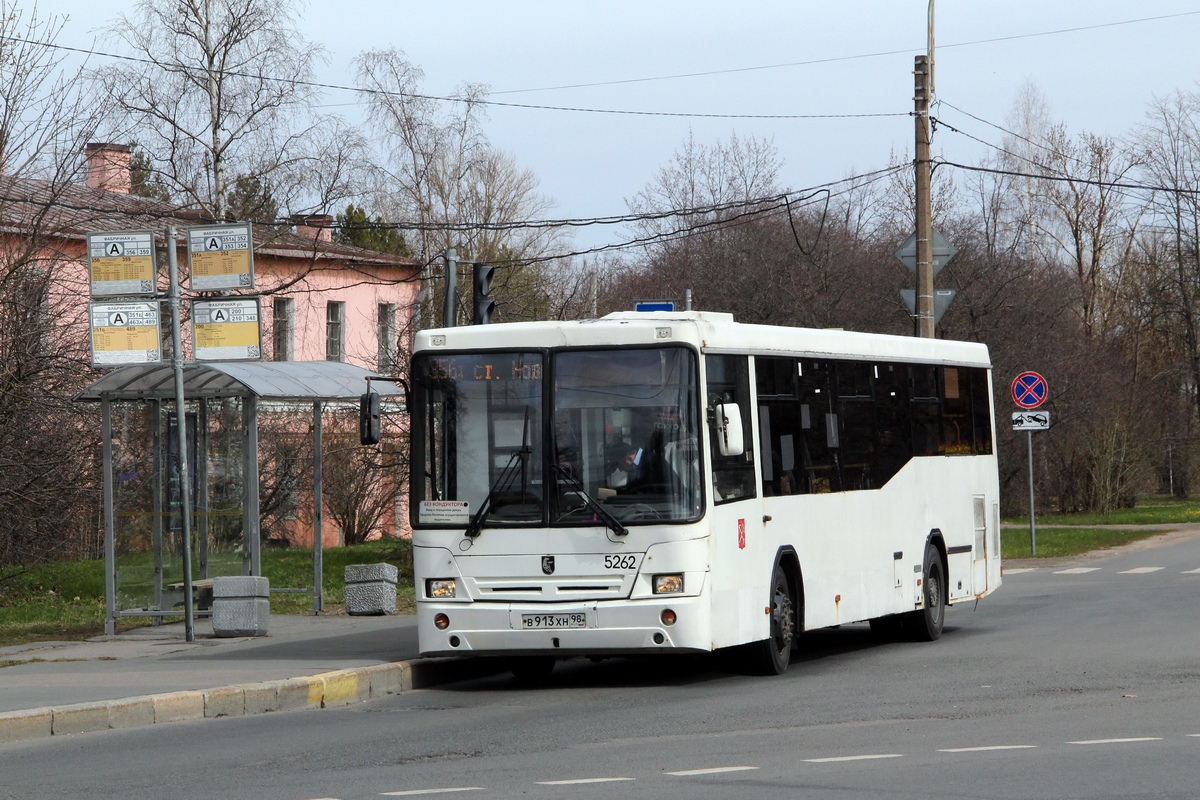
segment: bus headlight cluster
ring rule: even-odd
[[[456,580],[452,578],[450,579],[426,579],[426,597],[433,599],[451,599],[456,597]]]
[[[657,595],[662,594],[676,594],[684,592],[684,577],[682,573],[653,575],[652,579],[653,593]]]

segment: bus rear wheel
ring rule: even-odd
[[[790,580],[782,564],[777,563],[774,568],[771,584],[770,613],[770,638],[748,645],[750,667],[755,674],[768,675],[780,675],[787,670],[797,633],[797,611]]]
[[[912,612],[906,621],[905,627],[911,634],[913,640],[930,642],[938,639],[943,631],[945,613],[946,587],[945,577],[939,550],[931,544],[926,547],[923,574],[923,590],[924,608]]]

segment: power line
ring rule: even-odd
[[[935,158],[933,164],[969,171],[1015,177],[1020,177],[1053,182],[1078,184],[1109,188],[1127,189],[1134,191],[1159,192],[1200,197],[1200,189],[1160,186],[1119,181],[1106,181],[1097,179],[1034,173],[979,166],[971,166]]]
[[[760,71],[832,63],[925,52],[925,48],[921,47],[850,55],[775,64],[635,78],[509,90],[493,91],[492,95],[511,94],[629,84]],[[1170,19],[1200,14],[1200,10],[1090,25],[946,44],[938,43],[938,49],[957,48],[1015,40],[1049,36]]]
[[[727,113],[651,111],[517,103],[484,99],[437,95],[360,87],[309,80],[278,78],[261,74],[231,70],[222,70],[224,75],[266,82],[286,83],[294,86],[352,92],[369,95],[518,109],[616,115],[708,119],[756,119],[779,120],[832,119],[851,119],[897,117],[909,116],[907,112],[850,113],[826,114],[743,114]],[[160,68],[163,66],[152,59],[111,53],[94,49],[86,49],[51,43],[0,36],[0,41],[18,41],[70,52],[148,65]],[[203,75],[203,69],[183,65],[184,70]]]

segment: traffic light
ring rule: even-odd
[[[488,298],[495,267],[476,263],[473,267],[473,317],[472,324],[489,324],[496,304],[494,300]]]
[[[362,445],[369,445],[378,444],[381,440],[381,399],[378,392],[368,392],[360,396],[360,417],[359,421],[360,435],[360,441]]]

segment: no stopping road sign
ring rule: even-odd
[[[1017,376],[1012,383],[1011,391],[1014,402],[1023,409],[1033,409],[1043,404],[1048,397],[1048,387],[1045,379],[1038,372],[1026,371]]]

